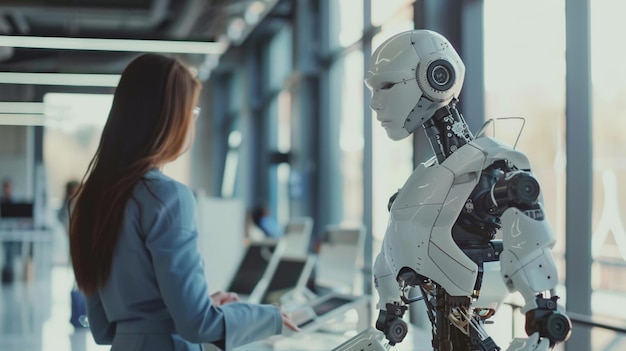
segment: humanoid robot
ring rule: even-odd
[[[403,186],[389,201],[390,216],[381,251],[374,262],[374,277],[379,299],[377,305],[379,312],[376,327],[386,337],[386,348],[365,332],[345,344],[345,350],[384,350],[402,341],[407,334],[407,326],[402,317],[409,304],[421,299],[425,302],[432,327],[432,346],[435,351],[488,351],[501,350],[483,328],[485,321],[493,316],[509,292],[520,292],[526,302],[520,311],[526,316],[525,328],[528,338],[515,338],[506,350],[531,351],[545,351],[568,338],[571,330],[570,319],[559,310],[555,290],[559,278],[551,252],[555,240],[542,206],[539,184],[531,172],[529,160],[523,153],[491,137],[474,137],[456,106],[464,78],[465,67],[460,57],[448,41],[438,33],[427,30],[414,30],[397,34],[384,42],[373,53],[365,81],[372,94],[370,105],[391,140],[401,140],[422,126],[436,155],[432,159],[418,166]],[[410,289],[419,289],[420,297],[410,299]]]

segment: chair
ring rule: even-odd
[[[321,244],[318,256],[318,263],[316,267],[316,274],[315,283],[318,288],[347,293],[357,293],[361,291],[362,279],[363,258],[364,254],[364,243],[366,230],[364,225],[349,227],[333,225],[326,227],[324,233],[324,240]]]
[[[291,256],[305,256],[309,254],[309,249],[313,225],[313,219],[309,217],[294,217],[289,220],[285,226],[284,235],[281,239],[281,243],[284,247],[284,254]]]

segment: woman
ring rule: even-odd
[[[194,197],[188,188],[161,173],[160,169],[189,149],[193,139],[200,84],[183,65],[173,59],[153,54],[145,54],[132,61],[124,71],[115,93],[113,104],[96,153],[90,164],[71,219],[70,246],[73,267],[78,286],[86,294],[89,324],[96,343],[112,345],[112,350],[202,350],[201,343],[213,343],[224,350],[280,333],[283,325],[294,330],[298,329],[276,305],[254,305],[235,302],[236,294],[216,293],[209,297],[202,261],[197,248],[196,207]]]

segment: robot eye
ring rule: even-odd
[[[438,91],[446,91],[452,87],[455,83],[455,72],[450,62],[442,59],[438,59],[429,64],[426,77],[430,86],[434,89]]]
[[[434,67],[431,74],[432,74],[432,80],[437,84],[441,86],[445,85],[449,82],[450,78],[450,74],[447,68],[441,65],[439,65]]]
[[[392,88],[395,84],[396,83],[387,82],[382,85],[380,89],[383,90],[387,90]]]

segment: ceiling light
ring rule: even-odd
[[[44,114],[44,104],[40,102],[0,102],[0,113],[5,114]]]
[[[74,124],[86,124],[103,126],[105,124],[112,106],[114,96],[111,94],[92,94],[70,93],[45,93],[43,100],[45,107],[45,115],[49,118]]]
[[[0,114],[0,125],[9,125],[32,126],[41,126],[45,125],[46,120],[43,114]]]
[[[244,17],[247,23],[251,25],[256,25],[259,21],[263,12],[264,12],[265,8],[266,8],[264,3],[260,1],[255,1],[251,3],[250,3],[245,12]]]
[[[109,87],[115,87],[119,84],[120,75],[108,74],[81,74],[59,73],[33,73],[11,72],[0,72],[0,84],[20,84],[43,85],[78,86]]]
[[[246,28],[246,22],[240,17],[236,17],[231,20],[228,26],[227,30],[227,34],[230,39],[236,42],[242,38],[243,36],[244,29]]]
[[[222,42],[207,42],[152,40],[124,39],[82,38],[60,37],[13,36],[5,35],[0,35],[0,46],[24,48],[61,49],[70,50],[120,51],[131,52],[149,52],[172,53],[207,54],[221,55],[226,49],[226,45]]]

